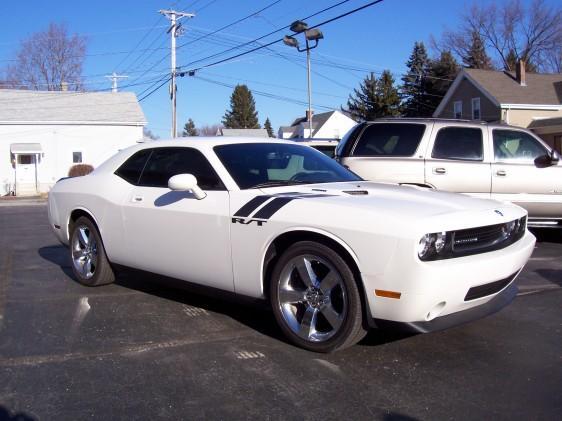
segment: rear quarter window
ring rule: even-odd
[[[382,157],[409,157],[415,154],[425,131],[425,125],[412,123],[379,123],[368,126],[362,134],[353,151],[352,156],[359,157],[377,156]]]
[[[142,172],[151,153],[151,149],[145,149],[135,153],[122,164],[115,172],[116,175],[133,185],[137,185],[139,181]]]

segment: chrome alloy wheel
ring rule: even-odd
[[[85,225],[80,225],[75,231],[72,241],[72,258],[74,267],[84,278],[88,279],[92,277],[96,271],[98,258],[97,243],[93,232]]]
[[[281,271],[280,281],[278,285],[278,305],[285,321],[292,331],[304,340],[315,342],[324,342],[336,334],[344,322],[347,311],[346,287],[340,274],[331,263],[317,256],[311,255],[299,255],[288,261]]]

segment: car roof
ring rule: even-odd
[[[277,143],[294,144],[295,142],[274,138],[239,137],[227,137],[223,136],[207,137],[196,136],[192,137],[183,137],[179,138],[158,140],[142,143],[139,149],[156,147],[191,146],[199,147],[202,146],[211,147],[230,144],[253,143],[270,143],[274,142]]]

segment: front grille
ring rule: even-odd
[[[452,239],[450,243],[450,249],[451,257],[458,257],[492,251],[504,248],[514,243],[524,236],[526,224],[526,217],[512,222],[492,225],[460,230],[452,232]],[[512,223],[516,224],[514,230],[510,231],[508,227]]]
[[[497,293],[510,284],[519,272],[516,272],[508,277],[494,282],[470,288],[465,296],[464,301],[468,301],[488,296]]]
[[[453,238],[453,252],[459,252],[470,251],[475,249],[479,249],[484,247],[488,247],[504,240],[506,236],[503,229],[505,224],[498,224],[494,225],[456,231]]]

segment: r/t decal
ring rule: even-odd
[[[256,222],[257,226],[261,226],[266,223],[268,222],[266,221],[248,218],[234,217],[232,217],[232,223],[237,223],[245,225],[248,225]]]

